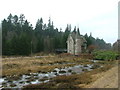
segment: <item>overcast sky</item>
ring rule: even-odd
[[[54,22],[54,26],[58,28],[59,30],[60,26],[64,31],[68,23],[72,25],[72,29],[76,26],[80,28],[80,32],[83,36],[86,33],[90,34],[90,32],[92,32],[92,36],[96,38],[99,37],[100,39],[104,39],[107,43],[113,43],[117,40],[118,36],[118,1],[120,0],[3,0],[1,1],[0,10],[0,20],[2,20],[7,17],[10,13],[13,15],[18,15],[18,16],[23,13],[28,21],[34,26],[32,27],[34,27],[38,19],[42,17],[44,23],[48,23],[48,20],[50,16],[53,22]]]

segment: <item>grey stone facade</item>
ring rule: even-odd
[[[73,32],[69,34],[67,41],[67,53],[69,53],[75,55],[80,55],[80,53],[85,52],[86,48],[86,42],[85,38],[81,35],[80,36],[79,32]]]

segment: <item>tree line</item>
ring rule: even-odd
[[[71,25],[67,25],[64,31],[63,32],[62,28],[58,29],[59,28],[55,28],[53,21],[52,22],[50,16],[47,24],[43,22],[43,19],[41,18],[37,20],[35,28],[33,28],[29,21],[26,19],[24,14],[22,14],[19,16],[10,14],[7,18],[2,21],[2,54],[5,55],[30,55],[31,53],[46,52],[55,52],[55,49],[66,49],[67,47],[67,43],[66,43],[68,36],[72,31],[71,29]],[[84,35],[83,35],[87,41],[87,45],[88,49],[92,47],[92,48],[103,49],[110,49],[111,47],[111,45],[106,43],[103,39],[98,39],[100,38],[95,39],[92,35],[88,36],[87,33]],[[76,31],[76,28],[77,27],[75,27],[73,31]],[[80,29],[78,28],[77,28],[78,31]]]

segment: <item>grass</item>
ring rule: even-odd
[[[92,64],[92,62],[88,59],[83,59],[79,57],[69,56],[70,57],[66,56],[62,57],[63,56],[52,55],[54,56],[49,55],[48,57],[34,58],[36,57],[30,57],[24,58],[26,57],[14,58],[3,58],[2,61],[2,76],[11,76],[18,75],[18,76],[20,75],[32,73],[41,72],[47,72],[51,71],[55,68],[62,68],[71,66],[79,64],[84,65],[88,64]],[[101,61],[97,63],[103,65],[108,64],[108,61]],[[111,64],[115,61],[111,62],[113,61],[109,61],[109,64]],[[63,63],[65,64],[62,64]],[[68,63],[70,64],[67,64]],[[75,64],[72,64],[73,63]]]
[[[117,59],[118,53],[114,51],[108,51],[103,50],[99,51],[94,51],[93,54],[95,59],[106,60],[113,60]]]
[[[37,72],[46,72],[51,71],[55,68],[62,68],[75,65],[78,64],[87,64],[92,63],[87,59],[84,60],[79,57],[70,56],[68,57],[62,57],[55,55],[57,56],[53,55],[55,56],[42,57],[40,58],[30,57],[24,58],[26,57],[12,58],[3,58],[2,61],[2,76],[11,76],[16,75],[29,74],[31,71],[31,73],[34,72],[34,73]],[[70,64],[67,64],[68,63]],[[72,64],[73,63],[75,64]]]
[[[54,89],[52,88],[60,89],[64,89],[64,88],[69,90],[84,88],[85,85],[87,85],[96,80],[93,76],[94,75],[98,73],[104,72],[108,70],[114,66],[115,62],[111,65],[112,64],[105,64],[104,67],[95,69],[91,71],[80,74],[75,74],[67,76],[63,75],[64,76],[58,76],[52,79],[51,80],[50,82],[39,84],[34,84],[25,86],[23,89],[24,90],[35,88],[38,89],[44,89],[42,88],[47,89]]]
[[[87,65],[85,64],[93,64],[90,60],[86,58],[82,59],[81,57],[70,56],[54,55],[53,56],[49,55],[50,56],[38,58],[34,57],[24,57],[16,58],[3,58],[2,61],[2,65],[3,69],[2,76],[7,76],[7,77],[11,76],[10,79],[11,80],[18,79],[19,77],[20,76],[24,74],[35,73],[37,72],[44,73],[55,70],[53,69],[56,68],[61,68],[68,67],[81,64],[85,66]],[[115,65],[116,61],[114,60],[111,61],[105,60],[101,61],[96,62],[96,65],[92,71],[87,71],[81,74],[77,74],[73,72],[73,75],[67,76],[59,76],[52,79],[51,80],[51,81],[47,83],[37,84],[29,85],[24,88],[26,90],[33,88],[35,88],[35,90],[42,88],[59,88],[57,89],[64,87],[64,88],[73,89],[82,88],[86,85],[94,81],[95,80],[93,76],[93,75],[98,73],[107,71],[109,69]],[[102,65],[104,67],[98,68],[98,66],[100,66]],[[83,85],[83,86],[79,86],[79,85]],[[75,64],[72,64],[73,63]]]

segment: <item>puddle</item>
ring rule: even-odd
[[[75,63],[63,62],[60,62],[56,63],[46,64],[47,65],[60,65],[63,64],[61,65],[68,64],[75,64]],[[45,65],[45,64],[44,64],[44,65]]]
[[[95,63],[98,62],[103,61],[105,60],[99,60],[95,59],[97,60],[93,59],[95,60],[90,60]]]
[[[45,73],[31,73],[27,75],[23,75],[19,77],[19,79],[13,81],[13,80],[7,77],[1,78],[0,79],[0,83],[2,83],[2,87],[5,88],[9,87],[16,88],[20,88],[26,85],[33,84],[37,84],[45,82],[49,82],[50,79],[60,75],[65,75],[78,74],[83,72],[93,70],[91,69],[93,66],[92,64],[88,64],[86,65],[76,65],[71,67],[67,67],[59,69],[60,68],[55,68],[53,71]]]

